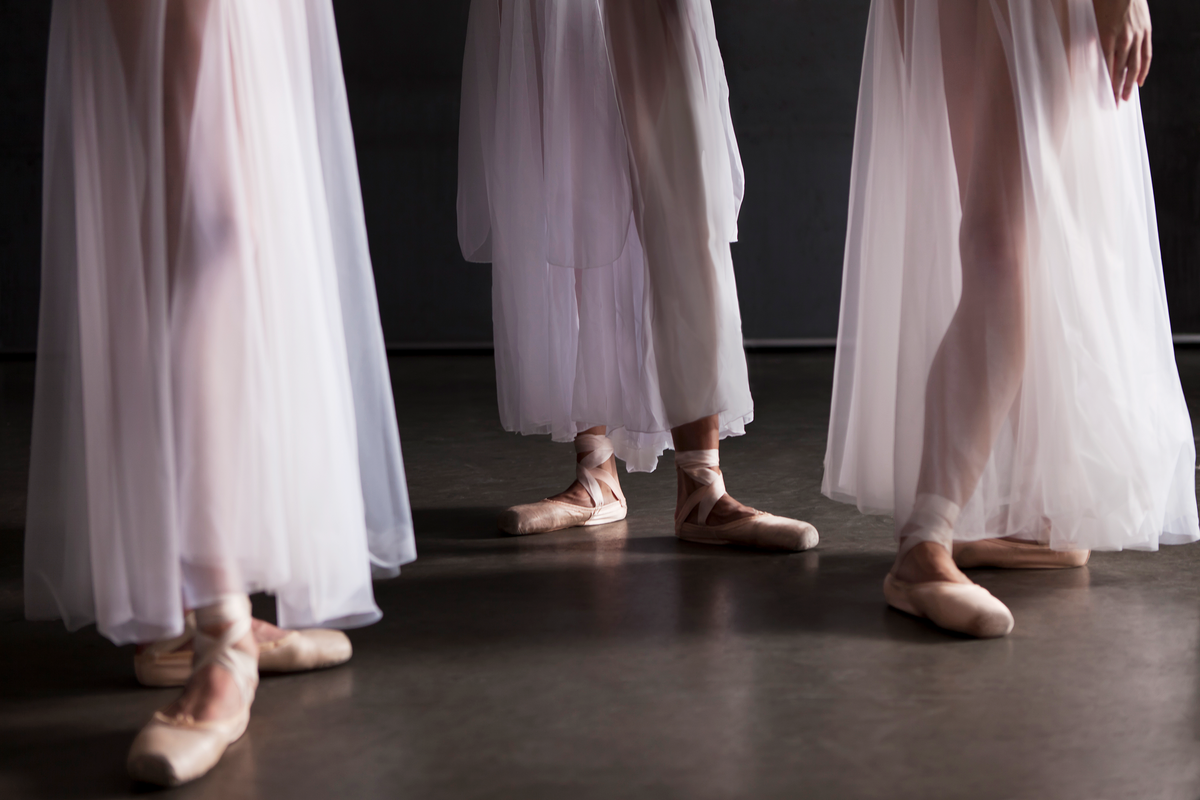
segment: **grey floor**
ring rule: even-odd
[[[884,607],[879,586],[891,560],[890,520],[864,517],[819,495],[832,354],[819,352],[751,357],[757,419],[746,436],[722,447],[730,490],[760,508],[811,520],[823,535],[815,552],[773,555],[684,544],[672,538],[673,469],[623,477],[632,511],[624,524],[518,539],[497,533],[492,520],[505,504],[536,499],[563,488],[572,475],[570,447],[498,431],[490,357],[412,356],[392,360],[421,557],[401,578],[375,587],[385,620],[352,635],[357,653],[350,665],[321,673],[263,679],[249,733],[209,777],[173,793],[188,798],[855,798],[1200,798],[1199,547],[1166,548],[1160,553],[1097,554],[1085,569],[1049,573],[980,571],[973,576],[1012,607],[1016,631],[1004,640],[976,641],[953,637]],[[32,364],[5,363],[0,375],[0,797],[121,797],[148,791],[125,778],[122,759],[135,731],[172,693],[135,685],[129,648],[114,648],[91,630],[69,635],[60,625],[22,621],[20,563]],[[1180,351],[1182,375],[1194,408],[1200,408],[1200,351]]]

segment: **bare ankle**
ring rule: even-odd
[[[909,582],[945,581],[963,583],[971,582],[956,566],[950,551],[940,543],[925,541],[917,544],[902,554],[898,554],[891,572],[897,579]]]

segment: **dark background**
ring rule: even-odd
[[[869,0],[712,0],[731,91],[732,111],[747,175],[747,194],[740,220],[741,242],[733,249],[747,340],[830,340],[836,332],[851,151],[862,50]],[[463,262],[457,248],[455,214],[458,101],[463,42],[469,0],[337,0],[336,9],[385,336],[391,346],[473,345],[490,342],[490,268]],[[1142,98],[1158,208],[1168,296],[1176,333],[1200,333],[1200,1],[1150,0],[1154,23],[1154,66]],[[35,347],[40,238],[41,120],[50,1],[0,0],[0,352],[31,352]]]

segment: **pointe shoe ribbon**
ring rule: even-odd
[[[979,638],[996,638],[1006,636],[1014,628],[1014,619],[1009,609],[986,589],[978,584],[937,581],[915,583],[899,580],[889,573],[884,581],[884,595],[888,604],[899,610],[917,617],[927,618],[941,628]]]
[[[716,503],[727,493],[722,475],[719,471],[719,450],[677,451],[675,455],[676,466],[698,485],[678,510],[675,517],[675,533],[678,538],[697,543],[719,545],[736,545],[774,550],[802,551],[814,547],[819,541],[818,531],[808,523],[759,511],[750,516],[719,525],[705,525],[708,517]],[[685,521],[694,509],[697,513],[697,522],[692,523]]]
[[[231,595],[222,598],[216,603],[198,610],[198,624],[194,642],[197,671],[211,664],[218,665],[230,673],[244,703],[237,713],[225,720],[197,721],[189,715],[168,716],[159,710],[137,736],[130,750],[127,764],[130,775],[138,780],[163,786],[175,786],[200,778],[215,766],[230,744],[238,740],[245,733],[258,681],[256,656],[236,648],[236,644],[252,632],[249,598],[245,595]],[[205,630],[228,624],[221,634],[211,637]]]
[[[342,631],[318,628],[291,631],[279,640],[259,643],[258,668],[259,673],[290,673],[328,668],[342,664],[350,660],[353,650],[350,640]],[[185,685],[193,670],[194,652],[189,646],[195,634],[195,616],[189,611],[185,621],[185,630],[181,636],[151,644],[134,656],[135,675],[140,684],[151,687],[175,687]]]
[[[627,514],[627,503],[617,479],[602,466],[614,455],[613,442],[606,436],[580,433],[575,440],[576,453],[584,455],[576,467],[576,478],[592,500],[593,507],[585,507],[550,499],[509,508],[499,518],[498,525],[501,530],[512,535],[525,535],[551,532],[571,527],[601,525],[623,520]],[[606,503],[600,484],[607,486],[615,498]]]
[[[1081,567],[1087,564],[1090,557],[1090,550],[1055,551],[1043,544],[1014,540],[994,538],[968,542],[955,541],[953,545],[953,559],[961,569],[978,568],[1027,569],[1064,569]]]

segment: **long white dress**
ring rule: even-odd
[[[718,413],[722,436],[741,434],[753,415],[730,250],[743,191],[743,173],[729,114],[727,86],[708,0],[681,1],[673,14],[659,14],[657,1],[633,8],[632,17],[653,8],[653,20],[605,21],[604,3],[557,0],[475,0],[471,5],[463,77],[458,202],[460,245],[467,260],[493,263],[493,315],[499,407],[504,429],[569,441],[581,430],[603,424],[629,470],[650,471],[671,442],[670,428]],[[612,36],[626,37],[638,25],[672,61],[662,76],[649,67],[627,74],[624,109],[614,77]],[[658,91],[642,91],[657,80]]]
[[[363,625],[380,617],[370,581],[415,558],[410,512],[368,248],[334,18],[329,0],[215,0],[172,6],[160,0],[127,3],[57,0],[53,10],[46,105],[43,276],[26,547],[26,612],[33,619],[62,618],[71,629],[93,622],[116,643],[158,640],[181,632],[184,607],[204,606],[226,592],[273,591],[282,627]],[[196,15],[197,61],[187,67],[195,96],[179,91],[166,31],[172,8]]]
[[[895,514],[898,529],[908,520],[918,494],[932,493],[962,506],[952,533],[956,540],[1008,536],[1049,543],[1054,549],[1143,549],[1198,540],[1194,439],[1173,355],[1149,167],[1138,99],[1116,105],[1105,67],[1091,0],[874,0],[867,33],[856,134],[836,372],[823,491],[868,513]]]

